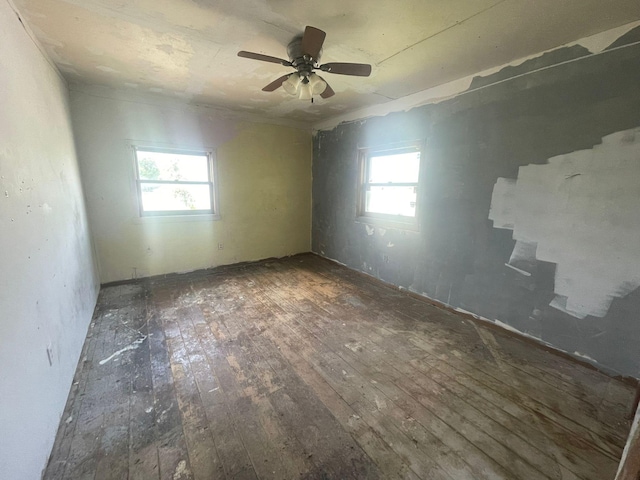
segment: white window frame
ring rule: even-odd
[[[161,218],[176,217],[189,218],[204,217],[218,219],[219,217],[217,174],[215,151],[210,149],[189,149],[143,144],[131,144],[132,149],[136,188],[136,193],[139,217],[144,218],[154,217]],[[137,151],[149,152],[168,153],[199,156],[206,156],[208,177],[208,181],[178,181],[156,180],[144,180],[140,178]],[[145,211],[143,207],[142,196],[142,188],[143,184],[204,185],[208,185],[209,189],[211,209],[201,210],[179,210]]]
[[[424,162],[423,153],[424,142],[420,140],[386,145],[375,147],[359,148],[358,153],[359,170],[357,204],[357,220],[364,223],[376,224],[387,227],[414,230],[419,230],[420,192],[420,180],[422,176]],[[367,181],[369,177],[368,173],[371,157],[390,156],[410,152],[420,152],[419,177],[416,182],[398,183],[372,183]],[[393,215],[366,211],[366,193],[370,186],[413,186],[416,190],[416,210],[414,216]]]

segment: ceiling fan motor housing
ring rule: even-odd
[[[336,62],[320,65],[323,44],[326,36],[326,32],[311,26],[306,26],[304,34],[296,36],[287,46],[288,60],[259,53],[244,51],[238,52],[238,56],[255,60],[278,64],[288,67],[293,67],[297,72],[283,75],[261,89],[266,92],[271,92],[282,87],[289,93],[298,95],[300,99],[313,99],[313,95],[319,95],[325,99],[336,94],[322,77],[314,73],[314,70],[343,75],[362,76],[369,76],[371,72],[371,65],[367,64]]]
[[[306,78],[311,74],[314,68],[320,61],[322,51],[321,49],[316,58],[312,58],[302,52],[302,41],[303,35],[298,35],[287,45],[287,52],[289,59],[300,75]]]

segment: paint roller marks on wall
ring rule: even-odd
[[[604,318],[614,298],[625,296],[640,286],[640,165],[640,127],[606,136],[593,148],[551,158],[547,164],[520,166],[517,179],[498,178],[493,190],[489,217],[496,228],[511,229],[516,242],[508,266],[527,274],[527,266],[539,261],[556,263],[554,298],[550,305],[577,318],[583,318],[589,315]]]

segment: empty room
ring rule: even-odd
[[[640,3],[636,0],[325,1],[261,0],[0,0],[0,479],[22,480],[101,479],[200,480],[219,479],[640,480]]]

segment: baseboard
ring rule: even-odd
[[[618,380],[637,389],[636,404],[631,415],[635,413],[640,396],[640,379],[620,374],[615,371],[604,366],[599,366],[550,345],[539,339],[514,330],[508,329],[487,319],[481,318],[470,313],[463,312],[441,302],[382,280],[367,273],[352,268],[338,261],[314,252],[310,252],[317,257],[327,261],[347,268],[369,282],[389,288],[435,307],[466,319],[478,325],[492,329],[503,335],[507,335],[560,357],[605,375],[613,379]]]

